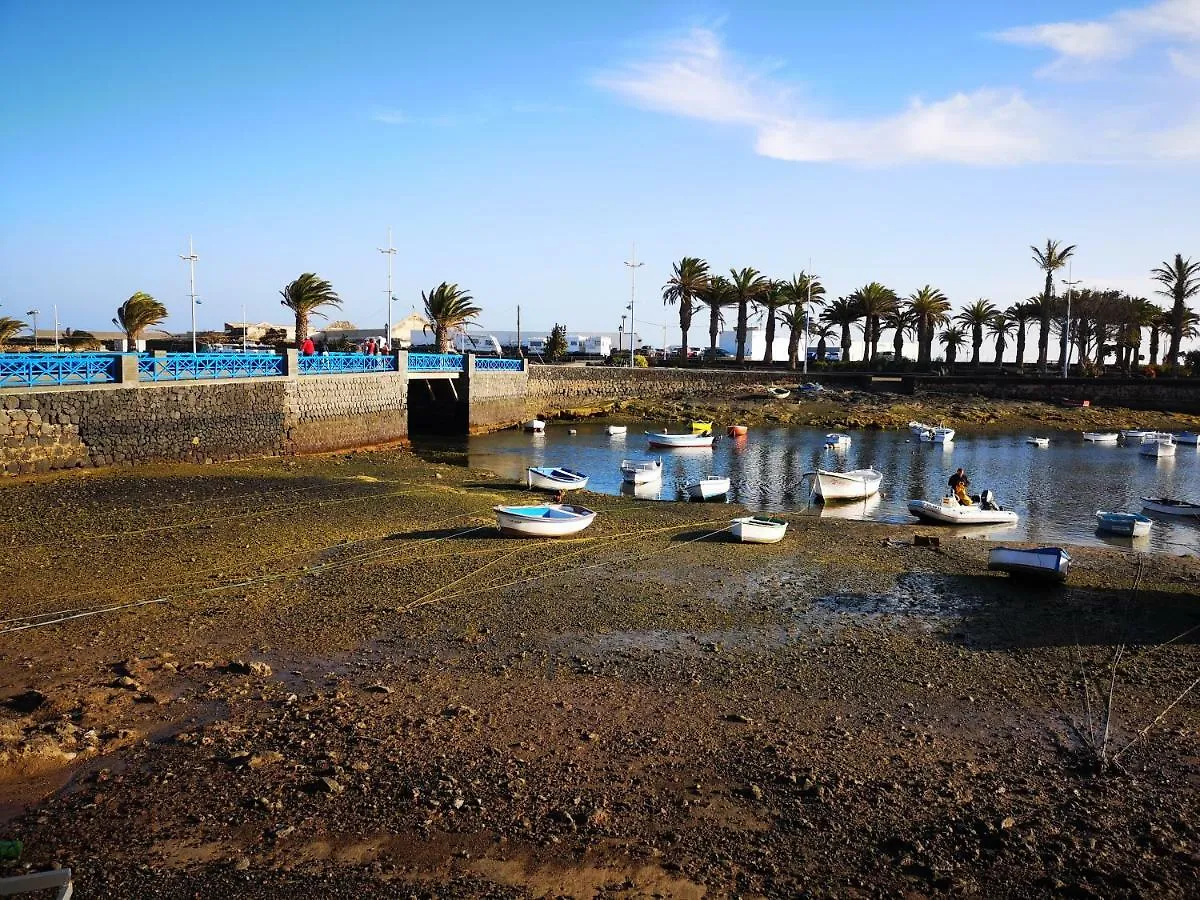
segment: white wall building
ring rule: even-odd
[[[758,362],[765,358],[766,346],[766,338],[765,329],[758,327],[748,327],[746,333],[745,359]],[[786,327],[782,328],[776,327],[773,345],[773,359],[777,361],[788,359],[788,331]],[[718,336],[718,348],[732,354],[736,354],[737,344],[737,332],[733,331],[722,331]]]

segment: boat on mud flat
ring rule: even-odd
[[[1072,561],[1070,555],[1061,548],[1053,547],[1026,549],[1003,547],[996,547],[989,551],[988,569],[1005,572],[1014,575],[1042,578],[1061,582],[1066,579]]]
[[[1139,451],[1140,455],[1155,458],[1174,457],[1176,453],[1176,445],[1172,435],[1163,433],[1156,433],[1142,441]]]
[[[814,493],[824,501],[862,499],[877,494],[882,478],[882,473],[871,468],[839,472],[819,469],[812,473],[814,480]]]
[[[747,435],[749,426],[745,425],[734,424],[727,427],[727,434],[731,437],[742,437]]]
[[[787,521],[766,517],[759,517],[754,516],[739,518],[732,520],[730,527],[731,532],[738,541],[745,543],[758,543],[767,544],[779,542],[785,536],[788,525]]]
[[[606,428],[606,434],[610,436],[621,435],[625,435],[627,432],[627,426],[610,424]]]
[[[713,421],[692,420],[690,426],[692,434],[697,435],[711,434],[713,429]]]
[[[564,467],[528,467],[527,472],[527,484],[529,488],[550,491],[584,489],[588,482],[588,476],[575,470]]]
[[[1097,511],[1098,530],[1121,536],[1136,537],[1143,537],[1149,534],[1153,521],[1149,517],[1135,513],[1104,511]]]
[[[1142,497],[1143,510],[1164,515],[1200,518],[1200,503],[1184,500],[1179,500],[1162,497]]]
[[[940,503],[917,499],[910,500],[908,504],[909,512],[922,520],[949,525],[1016,524],[1020,518],[1014,511],[1001,509],[995,502],[991,491],[983,491],[979,496],[979,501],[969,505],[962,505],[955,497],[943,497]]]
[[[711,500],[727,496],[731,488],[731,480],[727,477],[711,476],[685,486],[685,490],[690,500],[703,501]]]
[[[523,424],[524,430],[528,432],[539,433],[545,432],[546,422],[539,418],[535,418]]]
[[[715,438],[711,433],[705,434],[686,433],[652,432],[645,432],[650,446],[664,448],[678,448],[711,447]]]
[[[852,445],[852,440],[850,436],[842,433],[830,433],[825,436],[825,446],[832,449],[846,450]]]
[[[1047,448],[1049,445],[1049,438],[1045,437],[1031,437],[1026,438],[1026,444],[1035,446],[1041,448]]]
[[[1082,438],[1085,442],[1098,443],[1117,443],[1119,438],[1118,432],[1090,432],[1086,431],[1082,433]]]
[[[791,391],[788,389],[773,386],[767,388],[766,391],[769,396],[775,399],[788,399],[791,395]]]
[[[620,467],[624,482],[632,484],[643,484],[659,480],[662,476],[662,459],[646,460],[634,460],[626,459],[621,462]]]
[[[511,506],[500,505],[493,507],[501,534],[520,537],[560,537],[576,533],[588,527],[595,520],[596,513],[584,507],[567,504],[539,504],[537,505]]]

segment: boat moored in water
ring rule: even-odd
[[[527,472],[527,484],[529,488],[534,489],[554,491],[584,489],[588,482],[588,476],[572,469],[564,467],[528,467]]]
[[[997,547],[989,551],[988,569],[1007,572],[1012,575],[1018,575],[1042,578],[1058,581],[1065,581],[1072,560],[1070,556],[1063,548],[1051,547],[1032,549]]]
[[[711,434],[713,429],[713,421],[692,420],[690,424],[692,434],[697,435],[702,435]]]
[[[1086,431],[1082,433],[1082,438],[1085,442],[1096,443],[1117,443],[1119,438],[1118,432],[1088,432]]]
[[[850,436],[842,433],[831,433],[826,435],[825,440],[826,447],[837,449],[846,449],[851,446],[852,440]]]
[[[1179,500],[1162,497],[1142,497],[1143,510],[1157,514],[1186,517],[1200,518],[1200,503],[1184,500]]]
[[[535,418],[524,423],[524,430],[529,432],[538,433],[544,432],[546,426],[546,422],[539,418]]]
[[[632,484],[643,484],[659,480],[662,475],[662,459],[644,460],[634,460],[626,459],[621,461],[620,468],[624,482]]]
[[[734,424],[727,427],[727,434],[731,437],[742,437],[747,435],[749,426],[745,425]]]
[[[567,504],[540,504],[536,505],[512,506],[499,505],[494,507],[499,531],[504,535],[523,537],[559,537],[576,533],[588,527],[595,520],[596,513],[584,507]]]
[[[1200,434],[1190,431],[1184,431],[1174,435],[1176,443],[1181,445],[1200,446]]]
[[[686,433],[654,432],[645,432],[651,447],[670,448],[711,447],[715,437],[710,433],[706,434]]]
[[[1026,440],[1026,444],[1036,446],[1040,448],[1047,448],[1049,445],[1049,438],[1045,437],[1028,437]]]
[[[955,437],[956,431],[952,428],[941,426],[938,426],[924,430],[919,435],[921,442],[928,442],[942,444],[952,443]]]
[[[1172,435],[1163,433],[1154,433],[1153,435],[1144,439],[1139,450],[1140,455],[1156,458],[1174,457],[1176,452],[1176,445]]]
[[[731,488],[731,480],[727,477],[711,476],[685,486],[685,490],[691,500],[707,501],[727,496]]]
[[[785,536],[788,525],[787,521],[766,517],[759,517],[754,516],[739,518],[732,520],[730,527],[731,532],[736,539],[744,543],[760,543],[767,544],[779,542]]]
[[[606,428],[606,434],[610,436],[621,435],[625,435],[627,432],[627,426],[610,424]]]
[[[848,500],[861,499],[877,494],[882,478],[882,473],[872,468],[843,472],[838,472],[819,469],[811,474],[814,478],[814,493],[823,500]]]
[[[1149,517],[1135,513],[1104,511],[1097,511],[1098,530],[1118,535],[1132,537],[1143,537],[1149,534],[1153,521]]]

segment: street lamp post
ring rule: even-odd
[[[1071,308],[1073,296],[1073,288],[1081,282],[1068,279],[1062,279],[1062,283],[1068,287],[1068,292],[1066,312],[1066,319],[1064,325],[1064,347],[1062,369],[1062,378],[1067,379],[1069,370],[1069,360],[1071,348],[1071,336],[1070,332],[1071,314]]]
[[[197,354],[197,340],[196,315],[197,295],[195,291],[195,283],[194,268],[198,257],[194,252],[192,237],[189,235],[189,255],[180,255],[180,259],[189,263],[189,293],[191,312],[192,353]]]
[[[54,323],[54,337],[55,353],[59,352],[59,323],[57,313],[57,305],[53,303],[52,307]]]
[[[388,233],[388,248],[376,248],[388,257],[387,293],[387,346],[392,350],[393,332],[393,262],[397,252],[392,243],[392,230],[389,226]]]
[[[30,309],[26,314],[32,317],[33,323],[33,346],[36,351],[37,345],[37,318],[41,311],[37,309]]]
[[[629,306],[630,318],[631,351],[629,367],[634,368],[634,344],[636,328],[635,311],[636,289],[636,270],[645,264],[636,260],[636,244],[632,244],[631,259],[624,264],[630,268],[631,274],[631,301]]]

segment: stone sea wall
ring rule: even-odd
[[[407,406],[408,379],[402,374],[366,374],[362,375],[324,375],[286,381],[284,436],[283,452],[292,453],[322,452],[390,443],[405,439],[408,433]]]
[[[466,381],[467,426],[469,433],[479,433],[506,427],[520,423],[527,417],[526,400],[529,384],[528,371],[482,371],[474,368]]]
[[[622,367],[600,367],[544,366],[534,365],[529,368],[527,402],[529,413],[557,411],[602,404],[622,399],[676,398],[694,394],[726,391],[733,392],[773,384],[782,380],[794,383],[798,380],[795,373],[749,372],[734,372],[695,369],[633,369]]]

